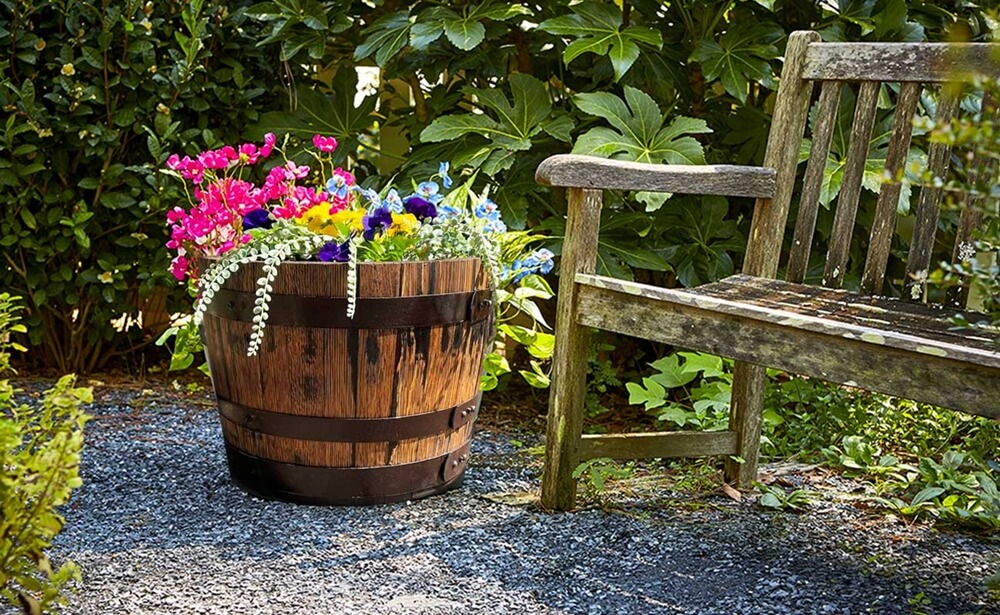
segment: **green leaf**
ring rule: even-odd
[[[576,39],[567,45],[563,53],[563,60],[568,64],[581,55],[587,53],[609,57],[617,82],[632,66],[640,54],[640,44],[658,49],[662,49],[662,36],[659,31],[639,26],[623,27],[621,10],[609,3],[585,2],[571,7],[573,14],[548,19],[538,26],[541,31],[562,36],[572,36]]]
[[[782,501],[774,494],[770,492],[765,493],[758,499],[758,503],[762,506],[775,509],[781,509],[783,505]]]
[[[579,109],[585,113],[603,118],[611,124],[615,130],[602,127],[593,128],[579,138],[572,152],[649,163],[696,164],[704,163],[704,151],[700,143],[686,135],[707,133],[711,132],[704,120],[678,116],[668,126],[663,126],[664,118],[655,101],[645,93],[630,86],[624,86],[625,101],[609,93],[580,93],[573,99]]]
[[[364,42],[355,49],[354,59],[359,60],[374,55],[375,61],[380,67],[384,67],[395,55],[405,47],[409,39],[410,21],[409,14],[404,10],[381,17],[363,31],[367,36]]]
[[[253,135],[261,135],[265,132],[289,133],[307,143],[316,134],[335,136],[342,146],[336,150],[344,155],[357,149],[358,136],[368,131],[377,100],[375,96],[364,98],[358,107],[354,105],[357,80],[357,74],[351,67],[343,66],[337,72],[332,81],[334,85],[332,92],[324,93],[301,86],[297,91],[298,107],[293,111],[265,113],[251,131]]]
[[[779,51],[773,43],[781,38],[784,34],[776,24],[770,23],[739,22],[733,25],[716,41],[709,39],[700,41],[690,58],[702,64],[704,75],[707,80],[720,79],[727,93],[735,97],[742,103],[746,102],[750,81],[756,82],[770,89],[774,88],[775,77],[769,62],[779,57]]]
[[[696,352],[679,352],[678,354],[685,359],[682,370],[686,373],[701,373],[703,377],[709,378],[721,376],[725,373],[722,358],[717,356]]]
[[[457,47],[465,51],[470,51],[480,44],[485,38],[485,27],[477,21],[472,21],[467,19],[463,19],[458,21],[450,21],[445,23],[444,30],[446,36],[451,43]]]
[[[678,354],[672,354],[661,358],[649,365],[659,373],[650,376],[650,378],[666,388],[675,388],[683,386],[694,380],[697,376],[697,372],[686,372],[680,364]]]
[[[630,404],[644,404],[647,411],[661,406],[666,403],[666,389],[653,379],[649,378],[643,378],[642,385],[635,383],[626,383],[626,389],[630,392],[629,401]]]

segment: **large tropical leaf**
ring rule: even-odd
[[[601,127],[593,128],[579,138],[573,149],[574,153],[651,163],[696,164],[704,163],[704,153],[702,145],[695,139],[687,135],[711,132],[704,120],[678,116],[664,127],[665,118],[654,100],[642,91],[625,85],[625,100],[608,93],[587,93],[578,95],[573,99],[578,108],[585,113],[605,119],[613,128]]]
[[[562,140],[568,135],[573,123],[566,115],[552,117],[552,106],[544,84],[534,76],[514,74],[509,77],[510,96],[498,89],[467,88],[466,93],[476,98],[487,113],[470,113],[446,115],[435,120],[421,132],[420,139],[424,142],[453,141],[472,136],[472,144],[476,151],[464,150],[465,163],[480,166],[490,175],[509,167],[514,163],[513,153],[531,149],[533,138],[544,132]]]
[[[773,89],[775,80],[770,62],[779,56],[779,49],[773,44],[785,34],[775,23],[737,23],[732,25],[717,41],[710,39],[701,40],[690,58],[700,63],[707,80],[721,80],[726,92],[735,97],[742,103],[746,103],[750,82],[756,82]]]
[[[617,82],[631,67],[640,56],[640,45],[652,47],[658,50],[662,48],[662,36],[660,32],[652,29],[638,26],[623,27],[621,10],[611,3],[585,2],[572,7],[573,13],[544,21],[539,26],[539,30],[560,36],[574,37],[563,52],[563,59],[567,64],[586,52],[608,57],[612,65]]]

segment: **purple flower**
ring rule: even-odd
[[[380,207],[373,210],[372,213],[363,217],[363,221],[364,231],[363,235],[366,240],[372,240],[378,232],[388,229],[392,224],[391,210],[387,207]]]
[[[349,246],[347,241],[341,244],[334,242],[328,242],[318,251],[318,260],[325,262],[347,262],[349,259]]]
[[[247,213],[243,217],[243,229],[248,230],[256,228],[268,229],[272,227],[275,220],[271,218],[269,212],[264,209],[257,209]]]
[[[434,204],[417,195],[413,195],[406,198],[403,202],[404,207],[408,213],[415,215],[418,219],[422,220],[426,218],[433,218],[437,216],[437,210]]]

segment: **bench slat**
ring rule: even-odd
[[[793,282],[802,282],[808,269],[809,259],[820,202],[820,195],[834,130],[836,126],[842,84],[838,82],[823,82],[817,107],[815,128],[807,166],[786,275],[787,280]]]
[[[870,80],[896,82],[910,81],[935,83],[952,80],[966,74],[1000,77],[1000,61],[997,57],[995,45],[980,43],[959,44],[933,43],[815,43],[808,46],[803,74],[804,78],[814,80],[828,80],[855,81]]]
[[[736,433],[731,431],[708,431],[704,432],[689,431],[685,432],[660,432],[602,435],[583,435],[580,443],[579,454],[579,461],[605,457],[615,459],[639,459],[731,455],[736,453]]]
[[[881,291],[894,233],[898,203],[902,187],[901,175],[908,156],[913,129],[912,121],[922,87],[919,83],[907,82],[901,85],[899,97],[896,102],[896,110],[883,175],[892,178],[881,186],[872,225],[870,240],[861,286],[863,291],[870,294],[875,294]]]
[[[842,322],[715,297],[700,292],[712,286],[700,287],[697,291],[658,288],[599,276],[577,275],[579,304],[576,319],[580,324],[782,369],[787,371],[955,409],[992,418],[1000,418],[1000,352],[989,352],[878,328]]]
[[[767,198],[773,194],[775,173],[773,169],[762,167],[731,165],[674,165],[641,163],[570,154],[550,156],[536,169],[536,181],[542,185],[596,189],[619,189],[626,190]]]

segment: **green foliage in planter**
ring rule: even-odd
[[[136,325],[120,334],[110,323],[124,314],[134,318],[156,287],[175,288],[166,274],[164,212],[182,201],[181,188],[157,171],[171,151],[195,151],[237,138],[263,112],[277,107],[284,91],[277,78],[281,65],[275,51],[258,48],[260,25],[246,17],[247,2],[226,3],[125,1],[99,4],[74,0],[56,2],[0,0],[0,46],[10,51],[0,61],[0,196],[0,286],[24,297],[32,361],[67,371],[85,372],[100,368],[108,359],[150,340]]]
[[[92,401],[90,388],[74,388],[75,377],[66,375],[33,406],[14,401],[15,390],[7,379],[0,380],[0,596],[10,604],[21,606],[26,612],[37,613],[62,600],[61,594],[64,584],[72,579],[81,579],[77,567],[69,561],[54,569],[45,552],[64,524],[56,509],[69,499],[71,490],[81,484],[78,467],[83,441],[83,426],[87,419],[80,406]],[[0,375],[9,371],[9,350],[13,347],[5,335],[23,330],[12,311],[14,298],[3,292],[0,296]]]

